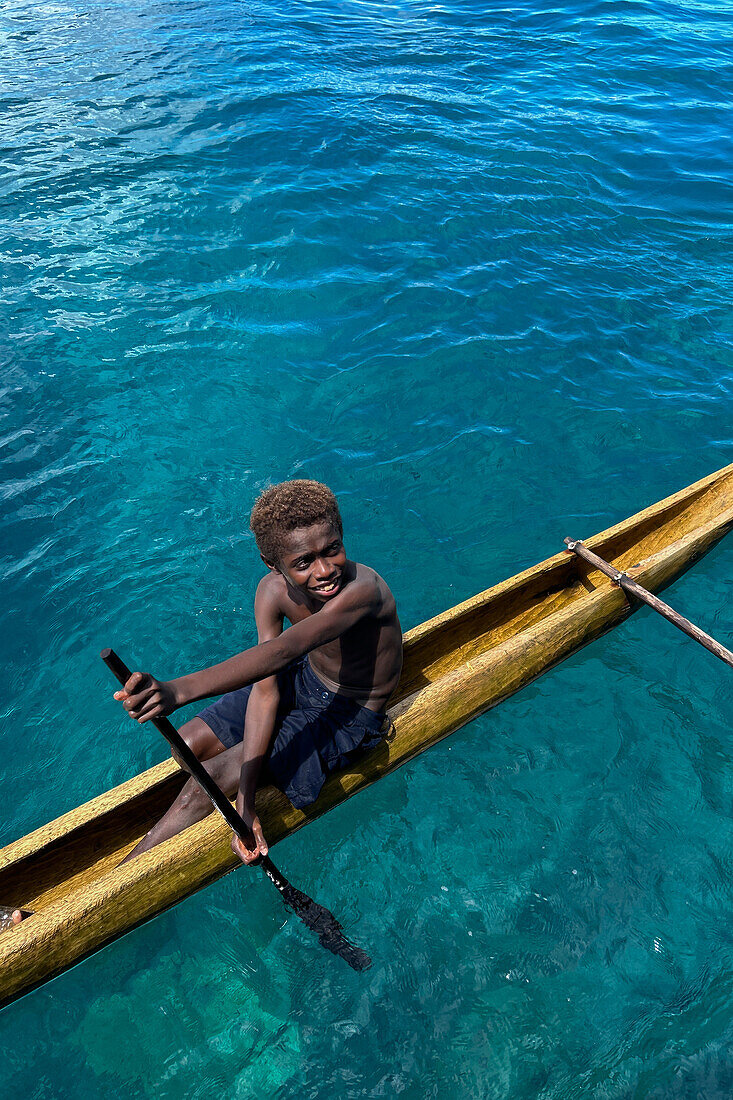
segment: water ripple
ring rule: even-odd
[[[246,519],[256,492],[279,477],[319,476],[338,490],[352,552],[386,574],[407,627],[557,550],[572,522],[584,537],[731,460],[733,212],[730,14],[709,1],[591,0],[545,10],[526,2],[488,12],[472,3],[240,3],[20,0],[0,14],[0,260],[3,276],[0,353],[0,517],[4,623],[0,792],[7,841],[167,755],[157,735],[121,721],[97,652],[109,643],[164,676],[206,665],[255,640],[250,607],[260,569]],[[5,1081],[31,1096],[53,1079],[56,1095],[228,1096],[603,1097],[730,1095],[731,888],[729,706],[708,657],[641,615],[466,730],[282,845],[276,854],[293,881],[332,908],[375,963],[358,977],[320,951],[259,880],[238,872],[8,1010]],[[724,543],[673,589],[688,614],[725,639],[732,551]]]

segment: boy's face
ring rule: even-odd
[[[340,591],[347,558],[341,537],[330,522],[324,521],[288,532],[282,538],[282,557],[276,567],[290,584],[312,600],[326,602]]]

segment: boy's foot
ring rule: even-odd
[[[13,909],[5,906],[0,906],[0,931],[4,931],[20,924],[27,917],[33,915],[30,911],[17,908]]]

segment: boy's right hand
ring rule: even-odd
[[[124,688],[114,693],[114,698],[121,702],[131,718],[141,723],[170,714],[180,705],[177,699],[171,683],[157,680],[147,673],[134,672],[125,684]]]

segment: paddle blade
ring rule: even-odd
[[[341,925],[330,911],[307,896],[288,883],[281,891],[284,902],[308,928],[317,935],[321,946],[343,959],[356,971],[362,971],[371,966],[372,960],[362,949],[350,943],[343,934]]]

